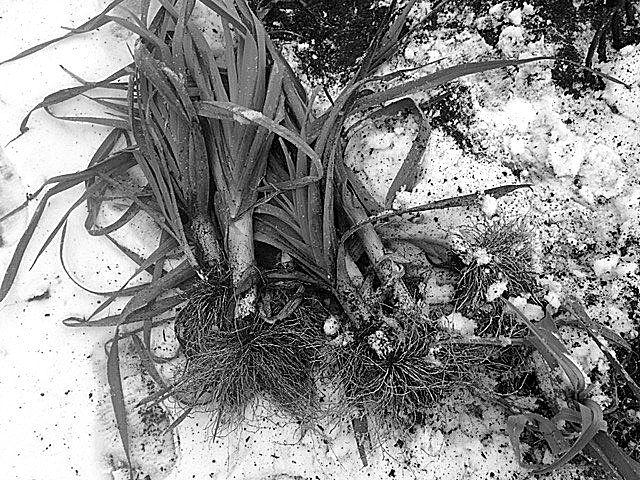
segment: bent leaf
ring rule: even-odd
[[[546,56],[541,56],[518,60],[490,60],[486,61],[470,62],[446,68],[424,76],[384,90],[380,92],[367,95],[357,100],[354,107],[359,110],[386,103],[387,102],[416,92],[420,90],[428,90],[455,80],[462,77],[485,72],[510,66],[516,66],[528,63],[546,60],[554,60],[554,57]]]
[[[259,112],[230,102],[212,101],[201,101],[195,103],[196,109],[199,115],[209,118],[220,119],[231,119],[237,122],[245,124],[254,124],[265,128],[287,140],[303,151],[315,164],[321,178],[323,170],[320,159],[316,153],[307,143],[304,139],[294,132],[286,128]]]
[[[418,171],[420,167],[424,153],[427,149],[431,133],[431,127],[429,121],[424,116],[418,107],[414,104],[415,109],[414,112],[418,122],[418,132],[406,157],[401,167],[393,181],[389,189],[385,199],[385,208],[392,208],[396,193],[404,186],[408,192],[413,189],[418,181]]]
[[[88,91],[100,87],[110,87],[113,81],[129,74],[131,65],[121,69],[102,80],[96,82],[92,82],[79,86],[66,88],[46,96],[43,100],[30,110],[23,119],[20,125],[20,132],[22,134],[28,131],[27,125],[30,117],[33,112],[41,108],[47,108],[71,99],[83,94]]]
[[[0,65],[26,57],[39,51],[47,47],[48,46],[75,35],[89,32],[95,30],[108,23],[110,21],[106,17],[107,14],[125,0],[114,0],[99,14],[78,27],[71,29],[67,34],[47,41],[29,48],[10,58],[1,62]]]
[[[128,424],[121,376],[118,344],[119,340],[119,332],[117,327],[108,352],[107,363],[107,374],[112,404],[119,434],[124,450],[128,466],[130,480],[134,478],[131,461],[130,443],[129,438]]]

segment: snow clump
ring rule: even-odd
[[[458,312],[454,312],[446,316],[443,316],[438,320],[442,327],[448,330],[454,331],[464,335],[473,335],[476,328],[476,324],[475,321],[464,316]]]
[[[325,335],[330,336],[335,336],[338,332],[340,328],[340,324],[338,320],[335,316],[330,316],[325,320],[324,327],[324,331]]]
[[[486,296],[486,302],[492,302],[501,297],[506,290],[508,285],[508,281],[506,280],[500,280],[491,284],[487,289]]]
[[[530,320],[536,321],[541,320],[544,316],[544,310],[540,306],[528,303],[527,299],[523,296],[516,297],[510,297],[509,302],[515,306],[519,310]]]

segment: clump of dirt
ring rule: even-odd
[[[594,61],[608,61],[610,52],[640,42],[640,11],[637,2],[630,0],[583,0],[579,2],[572,0],[508,0],[498,3],[493,0],[471,0],[467,2],[451,3],[438,18],[437,28],[450,28],[461,31],[467,30],[470,22],[477,33],[491,46],[497,48],[501,33],[505,27],[514,24],[514,20],[509,13],[519,11],[515,25],[524,27],[528,44],[544,38],[545,43],[552,43],[558,46],[555,56],[588,66]],[[604,88],[604,83],[600,78],[577,66],[557,61],[552,70],[554,82],[567,93],[577,98],[587,90]],[[590,30],[590,44],[584,44],[585,27]],[[533,13],[522,15],[525,10]]]
[[[552,78],[555,82],[555,84],[570,94],[578,94],[578,90],[575,80],[576,78],[580,78],[581,70],[578,66],[568,63],[558,62],[554,64],[552,71]],[[570,60],[577,63],[582,63],[582,57],[576,47],[571,44],[565,44],[557,52],[558,57]]]
[[[344,80],[357,64],[357,60],[363,55],[387,15],[387,8],[378,5],[378,0],[348,0],[339,2],[335,0],[300,0],[286,1],[278,0],[269,2],[252,0],[252,5],[261,17],[271,37],[277,42],[291,42],[300,61],[301,71],[312,77],[330,78],[337,76],[339,80]]]
[[[472,151],[473,143],[471,132],[471,128],[475,115],[472,95],[471,90],[467,85],[461,84],[451,84],[442,88],[442,93],[431,103],[431,123],[433,127],[440,128],[454,138],[459,147],[465,151]]]
[[[588,0],[581,2],[570,0],[530,0],[538,14],[531,19],[536,23],[528,27],[539,35],[544,34],[549,41],[556,42],[561,46],[556,53],[557,57],[589,65],[595,56],[601,62],[608,61],[609,47],[617,51],[627,45],[638,43],[640,39],[640,30],[638,26],[636,8],[630,0],[613,0],[600,1]],[[578,97],[585,88],[604,89],[604,83],[601,79],[584,70],[565,63],[556,62],[552,72],[554,81],[569,94]],[[587,24],[594,32],[591,41],[595,43],[588,49],[595,48],[593,52],[579,50],[576,40]],[[613,4],[620,4],[619,10],[612,15]]]
[[[617,400],[606,418],[611,435],[618,445],[633,457],[636,461],[640,461],[640,400],[628,385],[619,378],[615,381]],[[640,383],[640,358],[638,352],[640,352],[640,336],[630,341],[631,352],[620,347],[615,348],[616,356],[636,383]]]

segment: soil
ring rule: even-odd
[[[349,0],[345,1],[327,0],[301,0],[261,2],[253,0],[254,7],[258,7],[258,12],[264,14],[263,21],[267,30],[273,39],[280,43],[290,43],[300,61],[302,72],[314,78],[320,77],[329,78],[336,75],[340,81],[344,81],[353,70],[375,36],[378,29],[383,23],[387,15],[387,8],[379,7],[379,0]]]

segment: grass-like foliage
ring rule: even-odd
[[[512,220],[489,220],[470,226],[460,228],[456,248],[463,264],[459,272],[459,279],[457,285],[457,310],[473,312],[487,302],[487,295],[489,287],[499,282],[506,282],[506,292],[513,296],[534,292],[536,284],[536,276],[534,271],[533,242],[533,231],[523,218]]]
[[[384,23],[348,84],[324,114],[314,116],[314,92],[307,92],[244,0],[200,0],[203,7],[221,19],[222,55],[216,56],[213,44],[191,19],[197,0],[161,0],[153,14],[148,1],[141,1],[141,16],[113,14],[122,0],[115,0],[102,13],[64,36],[29,49],[10,60],[18,60],[68,36],[86,33],[113,21],[139,35],[132,64],[95,83],[70,75],[81,84],[49,95],[21,122],[25,134],[30,114],[40,108],[53,115],[55,105],[100,87],[111,92],[92,99],[110,110],[108,117],[58,117],[114,127],[84,171],[49,179],[33,198],[47,188],[14,254],[0,288],[0,302],[8,293],[50,197],[84,182],[86,190],[66,212],[40,248],[37,258],[61,231],[61,252],[68,216],[85,201],[88,207],[87,232],[107,237],[143,212],[154,220],[163,232],[154,253],[141,259],[122,245],[117,246],[139,265],[135,275],[116,292],[104,292],[108,297],[88,319],[66,319],[67,326],[115,326],[115,334],[108,350],[108,378],[119,432],[130,464],[127,417],[119,368],[119,342],[131,338],[146,368],[160,387],[156,401],[171,393],[187,407],[177,423],[194,408],[206,405],[223,425],[237,424],[260,398],[268,400],[277,410],[304,424],[320,415],[315,373],[327,341],[321,332],[326,314],[317,292],[340,314],[343,332],[340,340],[333,338],[331,368],[352,417],[361,458],[367,463],[362,440],[368,435],[367,414],[405,426],[426,406],[469,381],[498,344],[513,345],[510,340],[456,338],[422,313],[403,281],[404,270],[386,250],[375,223],[419,211],[467,206],[477,202],[479,193],[446,199],[403,210],[392,209],[395,194],[403,187],[412,187],[430,138],[429,118],[408,95],[429,92],[438,86],[472,74],[544,60],[549,57],[470,62],[406,80],[407,71],[378,76],[377,69],[403,47],[408,35],[407,18],[417,0],[409,0],[401,9],[392,1]],[[530,234],[521,222],[494,222],[467,229],[463,235],[470,255],[459,284],[460,308],[471,310],[485,300],[488,285],[504,279],[511,294],[530,291],[535,279],[531,270]],[[343,158],[353,127],[344,128],[355,113],[365,120],[389,117],[405,111],[415,117],[420,129],[382,205],[377,204]],[[177,305],[183,306],[175,319],[176,331],[186,363],[184,373],[170,386],[156,370],[150,332]],[[581,414],[580,441],[553,466],[561,465],[602,433],[601,412],[585,399],[578,410],[561,414],[570,425]],[[583,401],[584,385],[552,338],[531,323],[532,344],[551,356],[576,382],[577,400]],[[106,193],[128,200],[124,215],[108,226],[96,224]],[[293,258],[286,269],[255,255],[257,244]],[[119,296],[131,296],[122,311],[114,315],[97,318]],[[354,283],[361,269],[375,276],[366,295]],[[145,270],[153,276],[150,282],[130,288],[129,281]],[[484,192],[499,198],[523,185],[507,185]],[[447,249],[441,240],[421,240],[421,248]],[[512,437],[518,449],[518,431],[531,417],[518,419]],[[166,259],[179,253],[182,263],[171,269]],[[132,186],[128,174],[145,177],[142,185]]]
[[[487,359],[490,349],[480,346],[459,345],[448,341],[450,336],[417,317],[407,319],[401,335],[384,323],[377,328],[357,333],[348,341],[334,348],[336,371],[349,408],[370,412],[378,421],[386,422],[389,426],[404,429],[412,428],[419,414],[457,389],[473,382],[474,367],[479,366]]]
[[[602,407],[595,401],[589,398],[589,391],[585,377],[570,355],[551,316],[547,314],[539,324],[532,323],[519,309],[506,300],[507,309],[529,328],[530,334],[528,341],[540,353],[550,368],[559,368],[566,377],[569,384],[565,398],[558,399],[569,406],[561,408],[551,420],[537,413],[528,413],[513,415],[508,419],[508,427],[511,443],[521,464],[539,474],[549,473],[564,465],[579,454],[584,453],[599,463],[611,477],[626,480],[640,479],[640,464],[628,456],[611,438],[607,432],[607,424],[604,420]],[[544,465],[522,463],[520,437],[525,428],[537,434],[546,442],[555,458],[552,463]],[[567,309],[578,318],[588,317],[581,306],[574,301],[568,304]]]

